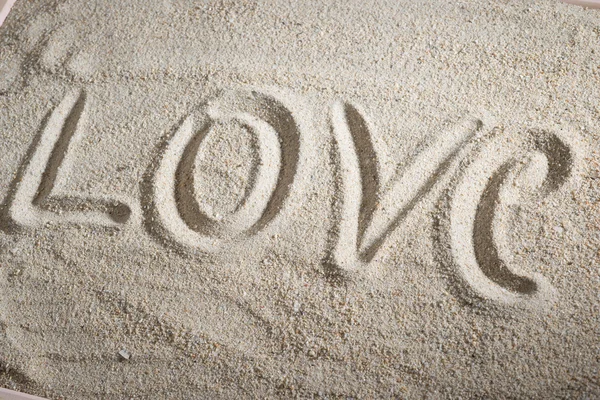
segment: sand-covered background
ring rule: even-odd
[[[600,12],[550,1],[196,1],[72,1],[19,0],[0,30],[0,386],[54,399],[191,398],[599,398],[600,386]]]

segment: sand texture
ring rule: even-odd
[[[0,386],[54,399],[266,399],[475,398],[600,399],[600,13],[552,0],[518,1],[195,1],[77,1],[19,0],[0,29]]]

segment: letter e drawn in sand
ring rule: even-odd
[[[470,158],[464,160],[444,200],[444,209],[441,215],[437,232],[442,264],[448,265],[450,278],[459,295],[469,302],[474,300],[493,306],[509,306],[524,309],[540,309],[554,303],[556,291],[542,274],[519,271],[512,261],[509,243],[511,207],[524,202],[537,202],[564,186],[568,179],[573,176],[576,163],[576,140],[572,131],[568,140],[552,132],[531,130],[516,151],[508,148],[506,141],[497,136],[483,142]]]
[[[285,105],[270,95],[252,92],[227,92],[202,107],[199,112],[185,118],[165,144],[158,163],[150,174],[147,216],[150,231],[166,239],[172,244],[187,249],[208,252],[218,251],[224,243],[230,242],[241,236],[249,236],[264,228],[277,215],[289,193],[298,166],[300,145],[300,132],[293,115]],[[254,138],[254,150],[258,158],[256,171],[251,175],[244,198],[232,214],[220,220],[211,217],[204,212],[195,195],[194,161],[203,148],[212,126],[218,123],[225,123],[235,121],[250,132]]]
[[[41,131],[34,140],[26,157],[11,186],[1,220],[4,227],[11,229],[43,227],[48,222],[58,223],[91,224],[107,227],[118,227],[128,222],[132,213],[131,207],[124,202],[115,199],[56,193],[55,185],[60,174],[66,174],[68,169],[65,160],[81,135],[86,117],[86,96],[84,92],[76,90],[67,94],[56,108],[45,118]]]
[[[437,136],[437,140],[414,158],[386,187],[381,187],[380,178],[380,166],[375,153],[368,124],[363,116],[355,106],[344,102],[337,102],[332,106],[331,127],[334,138],[333,164],[337,167],[335,182],[340,198],[334,202],[334,224],[332,229],[327,257],[324,262],[327,272],[335,275],[348,273],[371,262],[376,253],[390,233],[404,220],[407,215],[448,169],[452,161],[458,156],[470,139],[478,135],[484,127],[482,120],[474,118],[463,120],[452,129]]]

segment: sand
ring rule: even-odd
[[[54,399],[414,398],[599,398],[600,386],[600,12],[552,1],[395,1],[297,2],[71,1],[17,1],[0,32],[0,386]]]

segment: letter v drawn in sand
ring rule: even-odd
[[[69,169],[65,160],[81,135],[86,117],[86,96],[84,92],[75,91],[67,94],[57,107],[46,117],[39,135],[35,138],[25,159],[13,182],[4,210],[3,224],[11,228],[35,228],[44,226],[47,222],[81,224],[91,224],[108,227],[118,227],[128,222],[133,210],[126,202],[113,199],[56,193],[55,186],[59,175],[65,175]]]
[[[284,104],[270,95],[252,92],[226,92],[207,104],[201,106],[199,112],[187,116],[165,144],[154,171],[150,173],[147,211],[150,231],[168,240],[174,245],[189,249],[210,252],[219,250],[224,243],[230,242],[241,236],[254,234],[270,223],[280,210],[288,195],[298,167],[300,146],[300,132],[294,117]],[[203,211],[195,194],[194,160],[201,151],[213,124],[236,121],[249,131],[254,138],[254,151],[257,156],[257,170],[251,175],[245,195],[235,211],[222,220],[216,220]]]
[[[362,113],[353,105],[342,102],[337,102],[332,106],[331,123],[334,139],[333,164],[337,166],[335,182],[340,199],[334,202],[334,224],[325,265],[329,273],[347,273],[369,263],[390,233],[404,220],[407,215],[448,169],[450,164],[464,149],[469,140],[476,136],[485,127],[483,121],[475,118],[463,120],[452,129],[437,136],[437,140],[414,158],[407,168],[396,176],[387,187],[381,187],[380,178],[380,167],[374,150],[369,127]]]
[[[520,136],[520,143],[514,144],[508,138],[498,134],[497,130],[483,140],[471,156],[463,160],[444,200],[437,231],[441,262],[448,267],[450,278],[459,295],[469,301],[475,300],[493,306],[513,306],[524,309],[533,309],[546,307],[554,302],[556,292],[547,279],[539,273],[533,273],[521,270],[515,265],[510,249],[511,217],[514,213],[513,208],[525,202],[537,202],[560,190],[574,174],[579,152],[578,140],[573,132],[569,132],[568,136],[540,130],[532,130]]]

